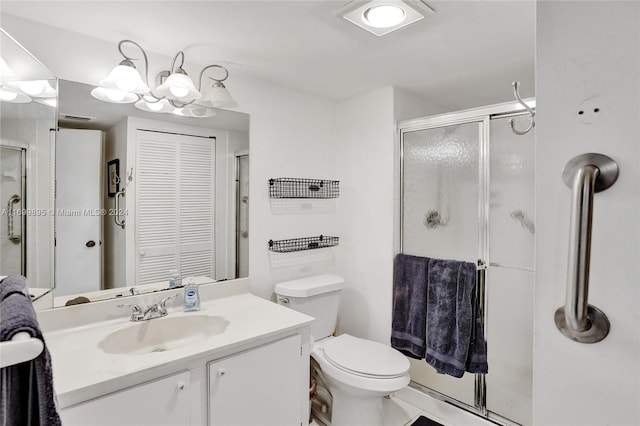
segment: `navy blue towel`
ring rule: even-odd
[[[402,254],[398,254],[394,261],[394,280],[391,346],[409,357],[420,359],[425,358],[426,344],[426,319],[427,299],[426,295],[427,287],[428,258]]]
[[[61,425],[56,405],[52,379],[52,370],[50,356],[45,344],[44,350],[38,357],[33,360],[0,369],[1,394],[0,399],[0,420],[3,425],[42,426],[57,426]],[[0,341],[11,340],[14,335],[20,332],[27,332],[32,336],[44,341],[30,297],[25,292],[26,281],[24,277],[10,276],[0,281]]]
[[[426,362],[439,372],[456,377],[462,377],[465,371],[473,373],[487,373],[488,369],[482,321],[476,299],[476,267],[473,263],[439,259],[430,259],[428,267],[427,313],[426,320],[427,337]]]

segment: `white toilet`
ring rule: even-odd
[[[274,287],[278,303],[316,318],[311,327],[313,345],[311,354],[320,366],[327,381],[333,400],[331,426],[373,425],[383,425],[382,398],[406,386],[409,382],[409,360],[398,351],[384,344],[354,337],[347,334],[333,337],[336,323],[341,291],[344,286],[344,279],[336,275],[325,274],[279,283]]]

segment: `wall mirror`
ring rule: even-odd
[[[55,142],[56,214],[55,277],[54,307],[167,289],[174,275],[182,279],[193,276],[199,284],[248,276],[248,199],[249,115],[221,109],[213,117],[197,118],[141,111],[130,104],[103,103],[90,95],[92,86],[76,82],[59,80],[59,127]]]
[[[53,282],[53,197],[51,148],[56,124],[57,79],[49,70],[0,28],[0,276],[21,275],[28,277],[30,295],[35,300],[50,292]]]

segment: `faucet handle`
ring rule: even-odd
[[[118,304],[117,307],[120,308],[127,307],[131,307],[132,311],[130,319],[132,321],[139,321],[143,319],[144,315],[141,307],[137,304]]]
[[[167,312],[166,303],[170,300],[175,298],[179,295],[176,292],[176,294],[164,298],[160,300],[157,304],[159,313],[164,314],[168,313]]]

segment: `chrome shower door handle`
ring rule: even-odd
[[[572,190],[567,285],[565,305],[556,310],[554,319],[557,327],[566,337],[581,343],[594,343],[604,339],[609,332],[610,324],[604,312],[594,306],[588,304],[589,276],[591,248],[591,238],[594,194],[607,189],[617,180],[619,172],[617,163],[611,158],[601,154],[590,153],[578,156],[569,161],[563,170],[563,179]]]
[[[20,244],[21,240],[20,236],[14,234],[14,219],[15,215],[14,210],[14,204],[21,202],[22,198],[17,194],[13,194],[10,198],[7,205],[7,212],[8,234],[8,239],[14,244]]]

